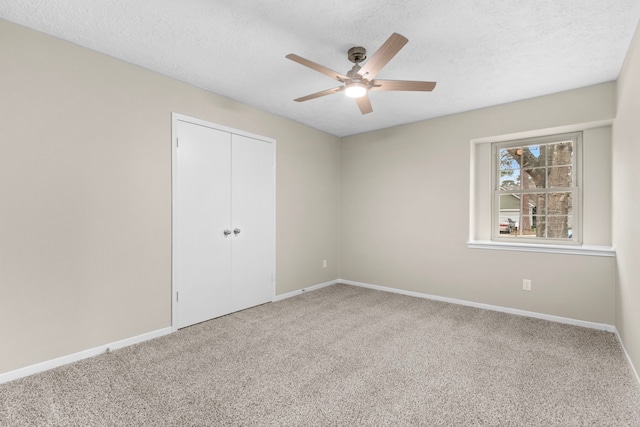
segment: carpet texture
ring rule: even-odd
[[[15,381],[0,386],[0,426],[234,426],[247,425],[326,426],[340,425],[517,426],[640,426],[640,390],[621,349],[612,333],[344,285],[335,285],[275,303],[268,304],[205,322],[160,338]]]

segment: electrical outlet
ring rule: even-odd
[[[323,268],[327,268],[327,261],[326,259],[322,261],[322,264]]]
[[[522,288],[523,290],[527,291],[531,291],[531,280],[527,279],[523,279]]]

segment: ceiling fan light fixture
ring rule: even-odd
[[[363,96],[367,93],[367,86],[360,82],[351,82],[345,86],[345,93],[348,97],[355,98],[359,98]]]

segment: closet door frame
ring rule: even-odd
[[[275,299],[276,281],[276,189],[276,140],[271,138],[247,132],[200,119],[173,112],[172,115],[172,130],[171,135],[172,157],[172,221],[171,274],[171,325],[173,331],[178,330],[178,311],[179,285],[177,278],[175,265],[176,257],[175,237],[177,224],[176,215],[176,204],[178,175],[177,162],[178,146],[179,144],[177,132],[179,122],[184,122],[207,127],[229,133],[232,135],[238,135],[273,144],[273,183],[274,210],[273,215],[274,222],[272,227],[273,233],[273,259],[271,259],[273,275],[271,294],[271,301]]]

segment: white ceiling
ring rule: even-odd
[[[348,135],[615,80],[640,17],[640,0],[313,0],[1,0],[0,17],[104,53],[339,136]],[[284,58],[291,52],[345,74],[352,66],[345,53],[352,46],[365,46],[370,57],[394,31],[406,36],[410,41],[376,77],[383,79],[438,81],[434,92],[371,92],[372,114],[361,115],[354,101],[340,93],[300,103],[292,99],[339,85],[335,80]]]

